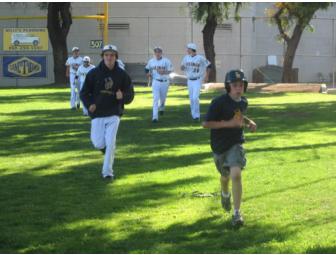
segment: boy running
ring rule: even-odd
[[[244,137],[243,126],[245,121],[248,127],[252,132],[256,131],[256,123],[244,116],[247,109],[248,103],[246,98],[241,95],[246,91],[248,83],[242,70],[232,70],[226,74],[225,83],[225,88],[227,93],[213,99],[209,108],[203,127],[211,129],[211,148],[213,152],[216,167],[220,174],[221,192],[221,199],[222,207],[229,213],[231,209],[231,194],[229,191],[229,180],[232,179],[232,191],[234,208],[234,212],[232,218],[232,226],[242,226],[244,221],[240,211],[242,192],[241,172],[246,165],[245,153],[242,145],[245,141]]]

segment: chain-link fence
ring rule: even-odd
[[[216,65],[218,69],[218,81],[224,80],[224,73],[231,68],[243,68],[251,81],[254,70],[259,70],[268,64],[282,65],[286,45],[277,39],[278,30],[276,26],[270,24],[267,17],[242,17],[240,22],[229,20],[218,26],[215,37]],[[191,18],[151,17],[132,18],[128,17],[121,17],[117,18],[111,17],[110,24],[128,24],[128,29],[110,29],[110,39],[120,47],[122,56],[126,62],[146,62],[151,57],[153,47],[158,44],[163,47],[167,56],[172,59],[176,72],[180,72],[179,67],[180,61],[185,53],[185,45],[191,41],[195,41],[203,53],[202,29],[203,25],[193,22]],[[299,82],[323,82],[335,85],[335,79],[333,74],[335,70],[335,19],[314,19],[311,23],[314,28],[314,32],[305,31],[298,47],[293,67],[297,69]]]
[[[118,46],[120,58],[126,63],[144,65],[152,55],[153,46],[159,45],[163,47],[165,55],[173,61],[175,73],[181,73],[180,68],[181,59],[186,53],[185,47],[188,42],[193,41],[198,45],[199,51],[203,55],[202,24],[196,23],[189,17],[109,17],[109,36],[110,42]],[[228,20],[218,26],[215,35],[215,44],[217,75],[218,82],[223,81],[225,72],[233,68],[243,68],[251,82],[255,77],[256,69],[268,76],[267,81],[276,81],[280,69],[273,74],[264,67],[271,63],[282,67],[285,45],[276,39],[278,32],[277,27],[270,24],[266,17],[242,17],[240,21]],[[335,19],[319,18],[311,22],[316,31],[312,32],[305,31],[298,47],[293,67],[297,69],[299,82],[322,82],[335,86],[336,55],[335,50]],[[100,59],[100,48],[95,48],[89,43],[93,40],[101,40],[102,36],[99,22],[92,20],[74,20],[68,37],[68,47],[77,46],[81,47],[81,55],[89,55],[96,65]],[[3,38],[3,32],[0,42],[0,53],[2,57],[14,55],[33,55],[46,56],[47,64],[47,74],[45,78],[39,79],[39,83],[47,83],[53,81],[53,62],[50,42],[48,51],[40,52],[4,51]],[[46,20],[21,20],[3,20],[0,24],[0,30],[7,28],[21,28],[46,27]],[[3,84],[12,83],[30,85],[36,83],[36,80],[18,78],[14,79],[4,77],[3,66],[2,66],[0,78]]]

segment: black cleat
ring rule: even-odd
[[[153,119],[152,121],[153,123],[157,123],[159,121],[157,119]]]
[[[102,149],[99,150],[102,152],[103,156],[104,155],[106,151],[106,147]]]
[[[163,116],[164,115],[164,111],[159,111],[160,116]]]
[[[109,181],[113,181],[114,180],[114,176],[108,175],[106,176],[102,176],[104,180]]]
[[[77,104],[76,108],[79,109],[80,109],[80,104]]]

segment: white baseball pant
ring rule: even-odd
[[[201,79],[193,80],[189,80],[189,78],[187,82],[189,93],[190,104],[191,114],[193,119],[198,118],[200,118],[200,108],[199,99],[202,82],[202,80]]]
[[[83,115],[87,115],[86,116],[88,115],[88,110],[84,105],[82,101]],[[80,86],[80,90],[82,90],[84,84],[84,80],[83,82],[81,82]]]
[[[169,86],[169,82],[168,80],[165,82],[161,82],[157,80],[154,79],[152,82],[153,103],[153,119],[158,119],[158,111],[164,111],[165,107],[165,103],[168,91]]]
[[[103,177],[109,176],[113,176],[113,167],[116,145],[116,138],[119,125],[120,121],[120,116],[109,116],[111,117],[94,118],[91,122],[91,140],[95,148],[102,149],[106,148],[103,165],[102,172]]]
[[[77,106],[75,105],[80,103],[79,90],[79,82],[75,82],[75,78],[76,74],[72,73],[70,73],[70,83],[71,93],[70,102],[71,108],[75,108]]]

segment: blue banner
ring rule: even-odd
[[[46,56],[3,56],[3,77],[22,78],[46,78],[47,74],[46,69]]]

